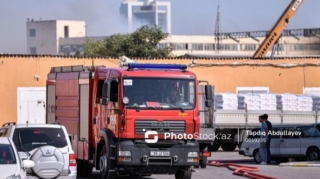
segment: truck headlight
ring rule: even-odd
[[[119,156],[131,156],[131,152],[129,151],[119,151]]]
[[[188,157],[198,157],[198,152],[188,152]]]

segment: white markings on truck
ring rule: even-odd
[[[132,86],[132,79],[125,79],[123,85],[126,86]]]

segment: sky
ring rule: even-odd
[[[27,18],[38,20],[81,20],[86,21],[87,27],[87,36],[104,36],[111,35],[115,33],[126,33],[125,24],[121,19],[119,11],[120,5],[123,0],[0,0],[0,53],[8,53],[23,54],[27,53],[26,38],[26,24]],[[265,30],[270,30],[285,9],[292,0],[220,0],[221,26],[222,32],[235,32]],[[218,0],[165,0],[171,2],[172,6],[172,35],[212,35],[214,34],[217,11]],[[305,1],[288,25],[286,29],[305,28],[320,28],[320,20],[317,19],[320,17],[320,0],[305,0]]]

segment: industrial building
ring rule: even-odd
[[[83,52],[83,44],[86,39],[97,40],[103,40],[108,36],[92,37],[86,36],[86,23],[83,21],[68,21],[54,20],[52,21],[31,21],[27,22],[27,30],[28,34],[27,41],[28,54],[41,54],[64,55],[73,55],[77,52]],[[252,32],[242,32],[222,33],[220,34],[221,40],[219,49],[216,48],[216,39],[214,35],[210,36],[195,36],[171,35],[166,39],[157,44],[159,48],[166,46],[169,46],[173,48],[172,56],[181,56],[186,54],[206,56],[215,55],[225,55],[248,56],[252,56],[268,33],[268,31],[254,31]],[[313,29],[290,29],[284,30],[275,51],[275,56],[320,55],[320,28],[315,28]],[[270,57],[271,50],[266,54]]]
[[[72,21],[58,20],[34,21],[33,19],[29,20],[29,18],[26,24],[27,36],[27,54],[59,54],[60,52],[65,50],[60,48],[60,39],[64,38],[77,37],[86,37],[86,25],[84,21]]]
[[[134,31],[143,25],[152,25],[150,26],[156,25],[161,28],[163,32],[171,34],[171,2],[161,2],[154,0],[125,0],[121,5],[120,9],[120,13],[124,18],[127,22],[128,26],[128,32],[130,33]]]

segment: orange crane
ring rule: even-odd
[[[288,6],[281,16],[268,35],[261,44],[258,49],[253,56],[253,58],[264,58],[266,54],[275,43],[277,43],[278,40],[281,36],[282,32],[287,25],[289,21],[289,19],[291,19],[297,11],[304,1],[305,0],[292,0],[292,1]]]

